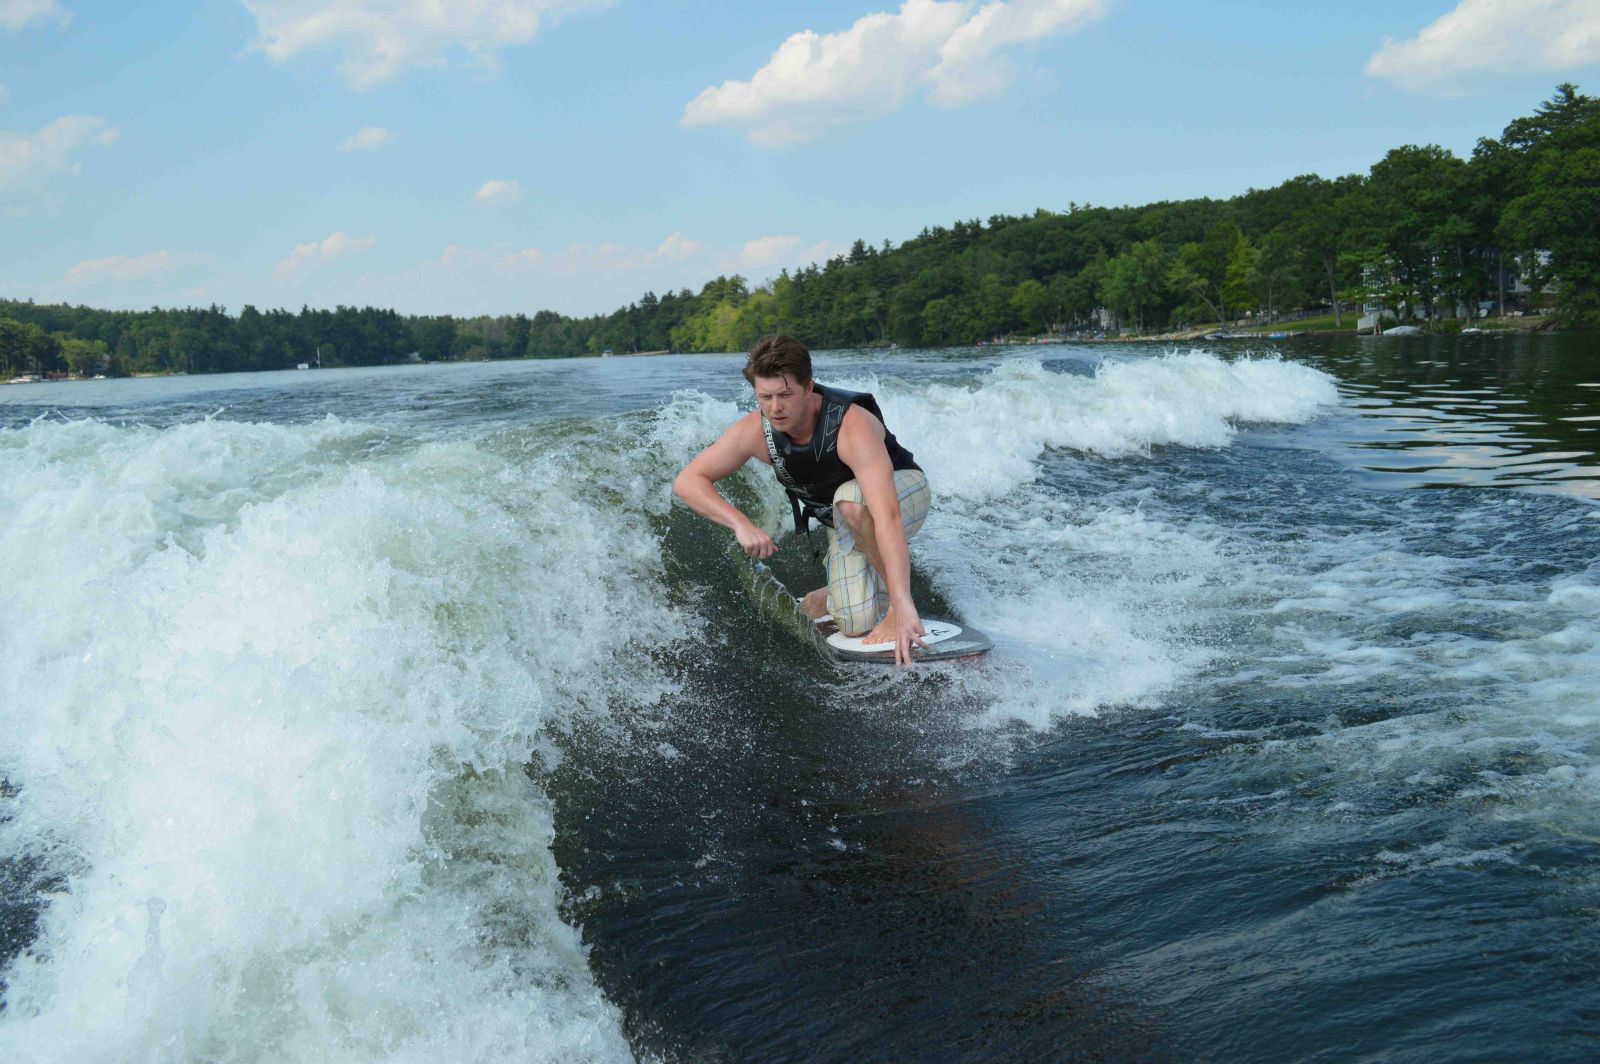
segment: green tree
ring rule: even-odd
[[[27,349],[25,343],[24,324],[9,318],[0,317],[0,371],[9,377],[23,371],[26,366]]]
[[[1355,225],[1364,179],[1356,175],[1330,180],[1311,175],[1294,179],[1306,196],[1302,209],[1283,223],[1283,231],[1289,241],[1301,250],[1306,279],[1320,274],[1322,287],[1333,309],[1336,326],[1343,324],[1340,291],[1355,281],[1341,264],[1355,236]]]
[[[1507,205],[1499,227],[1508,244],[1536,263],[1535,281],[1546,268],[1560,295],[1563,315],[1574,324],[1600,329],[1600,102],[1578,94],[1573,86],[1564,84],[1540,112],[1538,128],[1524,131],[1528,145],[1527,191]]]
[[[1180,247],[1169,268],[1166,285],[1180,300],[1207,309],[1220,326],[1225,318],[1220,291],[1212,284],[1205,271],[1204,251],[1198,242],[1189,242]]]
[[[1366,230],[1390,260],[1393,278],[1404,294],[1401,301],[1409,309],[1421,308],[1431,323],[1441,290],[1438,266],[1440,236],[1464,195],[1466,164],[1445,149],[1435,146],[1394,148],[1372,168],[1366,187],[1367,206]]]
[[[1228,263],[1244,234],[1238,225],[1230,220],[1212,224],[1205,230],[1203,240],[1185,242],[1170,259],[1165,280],[1166,288],[1180,300],[1193,306],[1207,308],[1220,325],[1226,322],[1228,301],[1223,297],[1228,278]]]
[[[1310,294],[1304,287],[1300,268],[1303,261],[1303,254],[1288,227],[1284,226],[1270,231],[1261,243],[1256,269],[1256,276],[1260,294],[1270,320],[1278,320],[1280,306],[1291,300],[1302,300]]]
[[[1166,291],[1166,277],[1169,267],[1167,256],[1157,239],[1136,242],[1123,254],[1111,260],[1108,276],[1103,284],[1102,293],[1107,305],[1124,316],[1124,320],[1132,320],[1139,331],[1144,331],[1147,312],[1161,301]]]
[[[1010,301],[1012,313],[1024,329],[1035,334],[1043,332],[1049,323],[1049,314],[1052,301],[1050,292],[1045,285],[1031,278],[1020,283],[1014,290]]]
[[[420,357],[429,362],[445,361],[450,358],[457,325],[452,318],[441,316],[413,318],[410,324],[410,347],[419,353]],[[537,355],[531,349],[531,334],[518,355]]]
[[[105,372],[108,377],[126,377],[132,374],[138,351],[130,333],[123,333],[118,339],[115,351],[109,357]]]
[[[9,374],[51,372],[65,367],[60,339],[47,333],[37,324],[0,318],[0,363]]]
[[[730,332],[725,341],[729,346],[723,349],[733,351],[748,350],[762,336],[780,331],[778,315],[778,299],[772,292],[759,288],[737,309]]]
[[[1231,306],[1242,312],[1253,308],[1259,304],[1257,271],[1260,258],[1259,252],[1244,234],[1240,231],[1227,259],[1221,295],[1224,305]]]
[[[982,335],[993,337],[1011,332],[1018,325],[1011,301],[1012,290],[997,273],[987,273],[980,277],[974,299],[979,331]]]
[[[90,377],[100,373],[105,369],[109,360],[109,354],[103,341],[95,341],[67,338],[61,344],[63,357],[70,372],[80,377]]]
[[[964,343],[971,342],[973,338],[972,327],[958,300],[953,297],[940,297],[929,302],[923,310],[925,342],[937,345]]]

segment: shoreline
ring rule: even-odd
[[[1035,347],[1077,344],[1165,344],[1202,341],[1211,338],[1218,340],[1278,340],[1309,336],[1357,336],[1355,329],[1306,329],[1255,327],[1250,332],[1232,332],[1213,325],[1145,335],[1112,336],[1044,337],[980,342],[971,346],[986,347]],[[1468,327],[1480,330],[1475,335],[1560,335],[1580,331],[1558,328],[1550,317],[1526,316],[1518,318],[1481,318]],[[143,371],[116,378],[71,376],[54,380],[23,375],[32,379],[0,379],[0,385],[53,384],[112,379],[142,379],[185,376],[210,376],[214,374],[183,372],[156,373]],[[574,356],[578,358],[637,358],[679,354],[735,354],[739,352],[698,352],[661,350]],[[419,363],[423,365],[464,364],[471,361],[502,362],[548,360],[524,357],[517,359],[458,360],[447,362]],[[1448,329],[1435,332],[1422,332],[1421,336],[1458,337],[1463,335],[1463,329]],[[283,372],[289,367],[273,369],[227,371],[233,373]],[[864,350],[892,352],[903,348],[873,347]],[[327,369],[383,367],[335,367]],[[395,363],[394,367],[418,363]]]
[[[1248,331],[1235,332],[1217,325],[1145,335],[1086,337],[1068,340],[1040,339],[1021,340],[1008,344],[998,343],[991,346],[1025,346],[1055,343],[1140,343],[1181,342],[1207,339],[1244,340],[1284,339],[1305,336],[1343,336],[1374,335],[1369,333],[1359,333],[1353,328],[1294,329],[1291,322],[1280,326],[1251,326]],[[1541,316],[1478,318],[1462,328],[1443,329],[1431,332],[1424,330],[1423,336],[1461,336],[1465,328],[1477,328],[1479,332],[1471,335],[1513,334],[1520,335],[1542,334],[1559,335],[1577,331],[1555,327],[1553,319]],[[1451,322],[1465,322],[1465,319],[1446,319]]]

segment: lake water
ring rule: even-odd
[[[972,1060],[1594,1060],[1600,1049],[1600,684],[1600,352],[1589,337],[1237,340],[1181,353],[1113,346],[819,354],[819,380],[872,391],[933,482],[936,513],[912,547],[922,611],[968,618],[997,641],[986,663],[896,670],[832,665],[765,611],[729,535],[670,503],[674,472],[750,403],[735,356],[687,356],[42,384],[0,388],[0,1059],[26,1061]],[[769,476],[748,469],[723,486],[776,533],[788,509]],[[805,542],[787,539],[774,569],[796,591],[818,580]]]

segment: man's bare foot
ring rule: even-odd
[[[885,644],[894,644],[900,636],[900,625],[895,608],[891,605],[884,617],[868,632],[860,638],[866,645]]]
[[[828,589],[823,587],[806,594],[801,601],[800,608],[805,615],[814,620],[828,613],[827,601]]]
[[[869,645],[884,643],[894,643],[896,636],[896,628],[892,615],[886,617],[867,633],[860,637],[863,643]]]
[[[893,643],[897,636],[897,623],[895,611],[892,606],[873,628],[861,637],[865,644]]]

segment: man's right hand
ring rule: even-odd
[[[746,519],[734,529],[741,550],[751,558],[764,559],[771,557],[778,550],[770,535]]]

